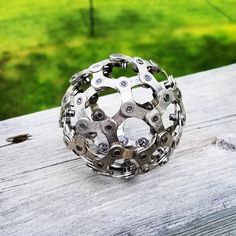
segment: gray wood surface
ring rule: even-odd
[[[58,122],[59,108],[52,109],[0,122],[0,235],[171,235],[236,235],[236,87],[236,64],[179,78],[177,82],[183,93],[185,107],[187,114],[187,123],[179,146],[168,163],[147,173],[128,180],[115,179],[98,175],[92,171],[65,146],[62,140],[62,130],[58,128]],[[31,139],[22,143],[5,146],[7,137],[24,133],[28,133],[32,135]],[[107,109],[112,109],[116,103],[117,95],[108,95],[100,100]],[[134,132],[138,132],[143,128],[139,126]],[[108,104],[112,99],[112,107]]]

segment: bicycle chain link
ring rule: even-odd
[[[161,67],[151,60],[148,61],[138,57],[131,57],[120,54],[111,54],[108,59],[99,62],[92,65],[87,69],[73,75],[70,81],[70,85],[65,94],[62,100],[59,124],[63,128],[64,140],[67,146],[73,150],[75,154],[83,158],[88,166],[100,174],[116,177],[132,177],[137,174],[146,172],[156,166],[164,164],[167,162],[174,149],[178,145],[186,119],[181,93],[173,77],[168,75]],[[129,140],[124,134],[122,126],[122,122],[130,118],[135,118],[143,120],[150,128],[151,141],[145,137],[135,141]],[[101,109],[97,103],[100,93],[108,88],[115,89],[120,95],[122,101],[120,109],[114,116],[110,117]],[[144,86],[152,89],[153,97],[151,101],[144,104],[137,103],[134,99],[132,89],[138,86]],[[113,78],[111,74],[113,67],[119,67],[127,68],[130,65],[137,76]],[[166,109],[170,104],[174,105],[175,109],[174,113],[170,114],[169,120],[173,122],[171,126],[165,128],[162,120],[162,116]],[[163,74],[167,80],[163,82],[158,81],[154,76],[160,73]],[[87,107],[91,109],[91,118],[86,111]],[[88,87],[84,90],[83,86]]]

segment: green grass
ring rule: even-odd
[[[52,107],[59,105],[64,92],[68,85],[68,80],[72,74],[86,67],[95,62],[106,58],[110,53],[117,52],[147,58],[153,58],[172,75],[178,76],[217,67],[236,62],[236,0],[216,0],[206,1],[170,0],[166,1],[156,0],[143,1],[139,0],[118,0],[114,1],[94,0],[95,14],[95,37],[89,36],[89,1],[63,0],[40,0],[36,1],[26,0],[9,0],[1,2],[0,15],[0,97],[1,101],[0,112],[0,119],[3,119]]]

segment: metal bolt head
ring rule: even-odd
[[[126,112],[128,113],[132,113],[134,109],[133,106],[129,105],[126,107]]]
[[[170,95],[168,93],[164,95],[164,101],[168,102],[169,100],[170,102]]]
[[[151,81],[152,79],[150,75],[146,74],[144,77],[146,81]]]
[[[168,140],[168,137],[165,133],[161,138],[161,140],[162,144],[166,144]]]
[[[112,152],[112,156],[117,158],[121,156],[121,152],[119,148],[115,148]]]
[[[63,102],[66,103],[68,99],[66,95],[65,97],[64,95]]]
[[[70,124],[71,122],[69,117],[66,117],[65,122],[66,124]]]
[[[183,126],[185,124],[186,120],[186,116],[184,115],[182,115],[181,120],[181,125]]]
[[[92,139],[96,138],[97,134],[96,132],[90,132],[88,136]]]
[[[104,114],[103,110],[99,109],[96,109],[92,114],[92,119],[96,121],[100,121],[105,119],[105,112]]]
[[[101,84],[102,83],[102,79],[101,78],[97,78],[99,79],[96,79],[95,83],[97,84]]]
[[[105,127],[105,130],[109,132],[113,130],[113,126],[111,124],[107,124]]]
[[[142,167],[142,171],[145,173],[149,171],[149,169],[148,165],[145,165]]]
[[[98,112],[97,115],[98,118],[101,119],[103,118],[103,114]]]
[[[159,155],[151,155],[150,159],[149,164],[152,164],[158,161],[159,157]]]
[[[147,138],[143,137],[143,138],[138,139],[136,143],[137,145],[141,147],[145,147],[149,142]]]
[[[178,120],[177,119],[177,118],[176,114],[170,114],[169,116],[169,120],[174,121]]]
[[[138,64],[144,64],[143,60],[139,58],[136,60]]]
[[[90,71],[94,73],[95,72],[97,72],[101,70],[101,64],[100,63],[96,63],[96,64],[91,65],[89,68]]]
[[[126,87],[128,84],[128,82],[124,80],[120,82],[120,86],[122,87]]]
[[[99,167],[103,167],[104,164],[102,162],[98,162],[97,165]]]
[[[92,103],[93,104],[97,102],[98,98],[98,94],[96,92],[95,94],[91,96],[89,100],[91,104]]]
[[[83,150],[81,146],[77,145],[76,146],[76,150],[80,152]]]
[[[178,89],[177,96],[180,100],[182,97],[181,91],[179,90]]]
[[[104,153],[108,152],[109,147],[108,144],[104,143],[100,143],[98,146],[98,150],[100,153]]]
[[[147,154],[146,153],[142,153],[139,155],[139,159],[142,161],[146,159],[147,158]]]
[[[80,123],[79,126],[80,129],[83,130],[87,130],[88,126],[86,123]]]
[[[118,53],[113,53],[115,54],[111,54],[110,57],[109,55],[110,59],[115,60],[119,60],[123,59],[123,55]]]
[[[73,110],[68,110],[66,113],[66,114],[68,117],[72,117],[75,116],[75,111]]]
[[[152,117],[152,122],[157,122],[159,120],[159,116],[155,115]]]
[[[76,102],[79,106],[81,104],[83,100],[82,97],[78,97]]]
[[[162,165],[167,163],[169,161],[169,157],[165,157],[159,164],[159,166],[163,166]]]

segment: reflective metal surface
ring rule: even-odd
[[[87,69],[73,75],[70,81],[71,85],[67,90],[62,100],[60,117],[59,122],[61,127],[63,127],[64,140],[67,146],[84,159],[89,167],[101,174],[116,177],[131,177],[139,173],[144,173],[156,166],[166,163],[169,159],[169,157],[178,144],[182,134],[182,130],[185,123],[186,117],[182,100],[182,96],[173,77],[169,75],[154,62],[152,60],[148,61],[138,57],[131,57],[120,54],[113,54],[107,59],[99,62],[92,65]],[[115,90],[120,94],[121,105],[113,116],[109,116],[106,111],[100,108],[98,104],[100,93],[110,88]],[[135,119],[140,120],[149,128],[144,137],[132,137],[124,130],[127,125],[127,120]],[[118,78],[112,77],[112,69],[115,67],[121,67],[125,69],[130,66],[137,75],[130,77],[122,76]],[[142,88],[151,90],[151,99],[142,103],[135,100],[134,93],[136,89]],[[159,76],[165,76],[166,81],[160,83]]]

